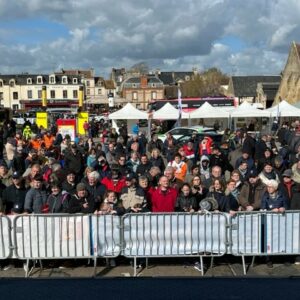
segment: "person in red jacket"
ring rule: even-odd
[[[152,192],[151,196],[152,212],[174,212],[175,210],[175,206],[177,197],[177,193],[178,193],[176,189],[170,187],[168,178],[166,176],[162,176],[159,181],[159,187],[155,190]]]
[[[205,155],[210,155],[212,153],[212,149],[211,149],[213,142],[212,138],[208,136],[204,136],[203,140],[199,143],[199,154],[200,156]]]
[[[109,176],[104,177],[101,182],[106,188],[106,190],[114,191],[115,192],[119,194],[121,193],[122,188],[126,186],[125,178],[122,177],[119,171],[119,170],[113,168],[111,172],[111,175]]]

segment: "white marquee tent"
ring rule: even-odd
[[[240,106],[230,111],[230,117],[233,118],[241,117],[242,118],[261,117],[270,117],[270,112],[266,110],[262,110],[254,108],[252,105],[247,102],[243,102]]]
[[[190,113],[190,117],[191,119],[202,118],[202,119],[207,118],[229,118],[229,112],[220,109],[216,107],[214,107],[207,102],[205,102],[202,106]]]
[[[272,117],[278,117],[276,116],[285,117],[293,117],[300,116],[300,109],[288,103],[287,101],[283,100],[277,105],[266,110],[269,111],[271,113]]]
[[[153,113],[153,115],[152,119],[161,120],[175,120],[179,118],[179,110],[177,109],[168,102],[163,106],[163,107]],[[182,119],[189,119],[189,115],[188,113],[182,112]]]
[[[124,107],[117,111],[113,113],[109,114],[109,119],[116,120],[131,120],[148,119],[148,115],[147,112],[141,111],[134,107],[131,103],[127,103]]]

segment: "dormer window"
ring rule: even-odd
[[[67,84],[68,82],[67,76],[63,76],[62,78],[62,82],[63,84]]]
[[[156,84],[154,83],[152,83],[152,87],[156,87]]]
[[[77,78],[73,78],[73,84],[78,84],[78,79]]]
[[[37,83],[39,84],[43,84],[43,80],[42,76],[38,76],[37,79]]]
[[[15,85],[15,80],[13,79],[12,78],[9,82],[10,87],[14,87]]]
[[[49,83],[51,84],[55,84],[55,75],[50,75],[49,78]]]
[[[32,79],[31,78],[27,78],[27,84],[32,84]]]

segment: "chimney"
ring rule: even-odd
[[[141,75],[140,80],[141,89],[142,88],[146,88],[148,84],[148,81],[147,76],[143,75]]]

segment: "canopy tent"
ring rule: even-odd
[[[300,116],[300,109],[295,107],[295,106],[288,103],[287,101],[283,100],[277,105],[266,110],[270,112],[272,117],[293,117]]]
[[[175,120],[179,118],[179,110],[177,109],[168,102],[163,106],[163,107],[153,113],[153,115],[152,119],[161,120]],[[189,119],[189,114],[184,112],[182,112],[182,119]]]
[[[116,120],[133,120],[148,119],[148,115],[146,112],[138,110],[138,109],[134,107],[131,103],[127,103],[124,107],[117,111],[113,113],[109,114],[109,119]]]
[[[230,117],[233,118],[239,117],[243,118],[258,117],[270,117],[270,112],[266,110],[262,110],[254,108],[252,105],[247,102],[243,102],[239,107],[234,109],[231,111],[230,112]]]
[[[200,118],[204,119],[205,118],[229,118],[229,112],[222,110],[218,108],[214,107],[207,102],[205,102],[202,106],[190,113],[190,117],[191,119]]]

